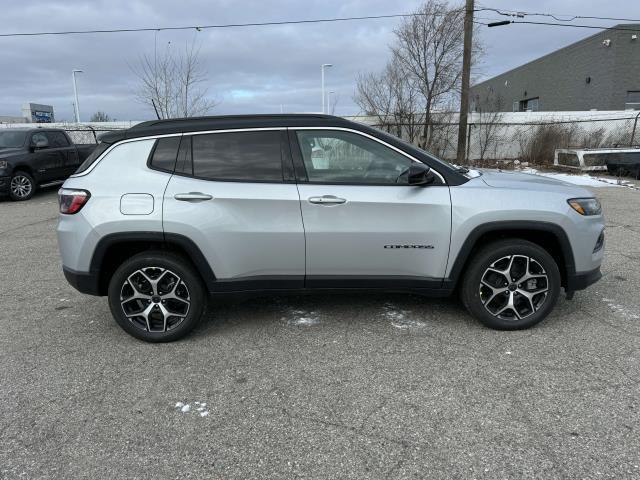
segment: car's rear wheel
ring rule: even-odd
[[[139,254],[124,262],[116,271],[110,280],[108,292],[110,309],[116,321],[126,332],[139,339],[150,342],[166,342],[176,340],[188,334],[199,322],[205,309],[206,297],[205,288],[198,274],[187,260],[180,256],[169,252],[157,251],[150,251]]]
[[[544,249],[534,243],[518,239],[506,239],[486,245],[475,255],[466,271],[461,288],[461,299],[470,313],[488,327],[503,330],[512,330],[528,328],[542,321],[552,310],[560,293],[561,277],[557,264],[551,255]]]
[[[32,176],[26,172],[22,171],[17,171],[12,176],[10,180],[9,191],[10,198],[15,201],[22,201],[30,199],[34,195],[36,188],[35,182]]]

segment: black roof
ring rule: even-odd
[[[174,119],[145,121],[132,127],[127,130],[108,133],[101,136],[101,140],[108,143],[113,143],[121,140],[156,135],[201,131],[228,129],[272,127],[328,126],[363,127],[363,125],[336,116],[317,114],[262,114],[258,115],[234,115],[197,117]]]

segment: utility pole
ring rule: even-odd
[[[321,67],[321,79],[322,101],[322,112],[324,115],[325,111],[325,68],[332,67],[332,64],[322,64]]]
[[[80,123],[80,113],[78,99],[76,80],[76,73],[83,73],[83,71],[78,69],[73,69],[72,72],[72,78],[74,98],[74,102],[75,108],[74,107],[75,119],[76,123]]]
[[[464,164],[466,159],[467,122],[468,122],[469,99],[470,75],[472,48],[473,18],[474,12],[474,0],[466,0],[464,23],[464,34],[463,61],[461,85],[461,98],[459,116],[459,125],[457,151],[457,164]]]

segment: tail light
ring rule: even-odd
[[[80,211],[82,208],[88,201],[91,195],[89,191],[76,189],[67,189],[63,188],[59,190],[58,194],[60,213],[65,214],[74,214]]]

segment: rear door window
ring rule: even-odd
[[[49,146],[52,148],[60,148],[69,146],[69,142],[66,136],[61,132],[47,132],[46,134],[49,140]]]
[[[193,175],[199,178],[222,181],[269,182],[283,182],[281,135],[279,131],[247,131],[237,132],[192,135],[192,144]]]

